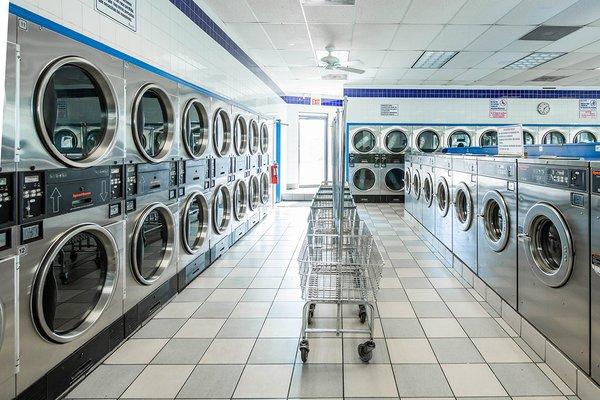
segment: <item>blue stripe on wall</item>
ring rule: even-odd
[[[299,96],[281,96],[284,101],[288,104],[307,105],[311,105],[311,97]],[[322,106],[326,106],[343,107],[343,100],[340,99],[322,98],[320,100]]]
[[[363,88],[346,88],[344,91],[344,96],[351,97],[369,97],[392,98],[510,98],[559,99],[600,98],[600,90],[579,90],[527,89],[520,90],[510,89],[402,89],[385,89]]]

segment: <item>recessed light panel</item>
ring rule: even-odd
[[[566,53],[560,52],[535,52],[505,67],[507,69],[528,69],[533,68],[552,60],[561,56]]]
[[[545,41],[556,41],[568,35],[581,28],[580,26],[546,26],[542,25],[534,29],[519,39],[520,40]]]
[[[411,68],[420,69],[439,69],[458,53],[454,51],[425,51],[421,56],[414,64]]]

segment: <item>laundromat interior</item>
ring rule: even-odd
[[[0,400],[110,399],[346,399],[477,400],[600,400],[600,0],[0,0],[0,275]]]

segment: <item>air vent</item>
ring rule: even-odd
[[[347,74],[333,74],[333,73],[331,74],[323,75],[322,78],[324,80],[347,80]]]
[[[305,6],[354,6],[355,4],[355,0],[301,0],[301,4]]]
[[[566,76],[555,76],[548,75],[544,76],[541,76],[530,81],[535,82],[552,82],[568,77]]]
[[[543,25],[536,28],[523,36],[518,40],[543,41],[556,41],[581,28],[580,26],[545,26]]]

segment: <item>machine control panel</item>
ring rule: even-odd
[[[591,172],[591,190],[592,194],[600,194],[600,169],[592,169]]]
[[[519,181],[554,187],[580,191],[586,191],[588,187],[587,178],[587,170],[578,168],[556,167],[550,167],[530,165],[521,165],[519,168]]]
[[[214,178],[226,177],[227,175],[231,173],[232,169],[233,159],[232,157],[224,157],[222,158],[215,158],[211,160],[213,164],[212,169],[214,172]]]
[[[242,172],[249,169],[249,161],[247,156],[237,156],[234,160],[235,164],[234,169],[234,173],[237,173]]]
[[[251,169],[255,169],[259,168],[259,155],[255,154],[250,156],[249,155],[250,160],[250,164],[249,168]]]
[[[156,164],[131,164],[126,166],[125,171],[126,188],[125,193],[126,197],[129,198],[140,195],[176,188],[179,177],[178,170],[178,163],[173,161]]]
[[[185,162],[185,171],[186,186],[192,185],[196,185],[201,187],[205,190],[211,188],[211,180],[212,176],[211,165],[212,164],[209,159],[201,159],[199,160],[190,160]]]
[[[353,166],[357,164],[378,164],[379,162],[379,155],[369,154],[350,154],[349,157],[349,166]]]
[[[486,161],[478,163],[478,175],[485,176],[502,179],[511,180],[516,180],[516,163],[512,162],[506,162]]]
[[[0,176],[0,227],[4,227],[14,225],[16,221],[15,192],[15,187],[16,185],[14,173],[2,173]]]

